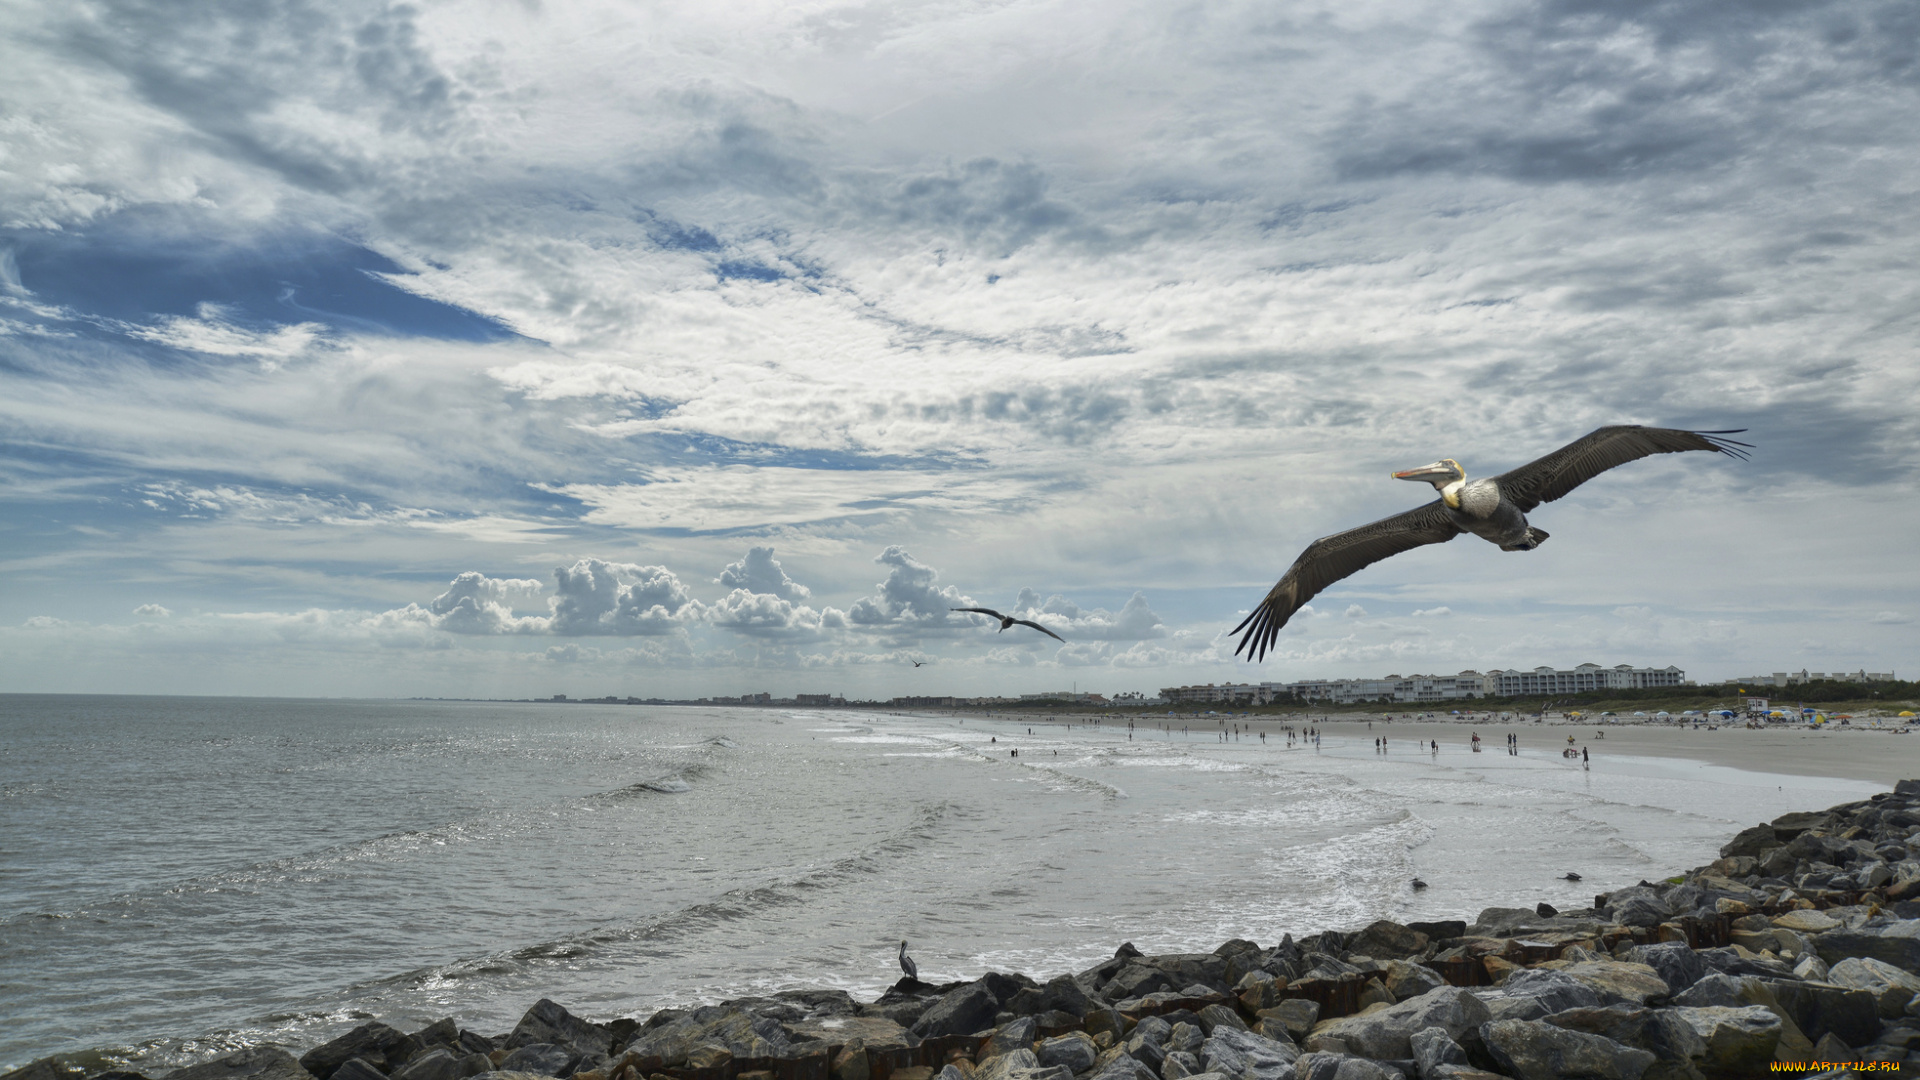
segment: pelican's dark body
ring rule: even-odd
[[[1235,652],[1248,651],[1250,659],[1261,660],[1291,616],[1324,588],[1375,562],[1420,546],[1445,542],[1465,532],[1480,537],[1507,551],[1529,551],[1548,539],[1548,533],[1531,525],[1525,515],[1543,503],[1561,498],[1582,483],[1611,468],[1653,454],[1708,450],[1744,459],[1746,444],[1722,438],[1733,431],[1692,431],[1621,425],[1600,428],[1553,453],[1496,477],[1467,480],[1465,471],[1454,459],[1442,459],[1420,468],[1392,474],[1394,478],[1430,483],[1442,497],[1427,505],[1312,542],[1233,633],[1245,632]]]

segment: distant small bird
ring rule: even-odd
[[[1565,875],[1564,876],[1563,880],[1575,882],[1583,880],[1580,874],[1574,872],[1570,872]]]
[[[1030,620],[1018,619],[1000,613],[991,609],[981,608],[951,608],[949,610],[984,614],[999,620],[1001,624],[998,633],[1016,625],[1026,626],[1037,630],[1064,643],[1064,639],[1044,626]]]
[[[915,668],[924,666],[926,662],[916,660],[911,662]]]
[[[1417,877],[1412,879],[1411,886],[1416,890],[1424,889],[1428,887],[1427,883]]]
[[[907,942],[903,940],[900,944],[899,959],[900,966],[908,978],[917,980],[917,964],[906,954]]]

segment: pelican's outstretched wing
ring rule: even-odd
[[[1032,621],[1021,619],[1012,620],[1014,625],[1020,625],[1033,628],[1052,637],[1064,643],[1064,639],[1046,627],[1042,625]]]
[[[1373,563],[1420,546],[1448,541],[1462,531],[1452,520],[1443,501],[1437,500],[1429,504],[1364,526],[1316,540],[1306,548],[1253,612],[1232,633],[1245,632],[1235,654],[1246,651],[1250,660],[1260,661],[1290,617],[1324,588]]]
[[[1715,451],[1744,459],[1751,445],[1719,437],[1746,430],[1696,431],[1622,425],[1603,427],[1535,461],[1494,478],[1503,496],[1524,513],[1567,494],[1579,485],[1612,468],[1652,454],[1692,451]]]
[[[1000,613],[991,609],[976,607],[967,607],[963,608],[950,608],[951,611],[956,611],[978,613],[988,615],[996,619],[1004,619],[1005,617]]]

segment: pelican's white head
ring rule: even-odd
[[[1465,480],[1465,470],[1453,459],[1448,458],[1414,469],[1392,473],[1393,478],[1431,483],[1450,507],[1458,508],[1458,493]]]

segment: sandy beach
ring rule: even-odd
[[[1920,738],[1860,726],[1813,731],[1801,726],[1754,730],[1736,726],[1714,729],[1626,723],[1606,726],[1550,720],[1542,723],[1484,723],[1464,721],[1392,721],[1346,717],[1316,723],[1325,734],[1364,738],[1387,736],[1391,753],[1404,741],[1410,754],[1413,743],[1440,742],[1442,756],[1467,750],[1472,733],[1479,733],[1485,753],[1503,751],[1507,734],[1518,732],[1522,753],[1557,752],[1567,746],[1567,736],[1596,756],[1608,754],[1684,758],[1750,771],[1822,776],[1870,781],[1891,787],[1897,780],[1920,777]],[[1275,720],[1232,718],[1246,730],[1274,732],[1300,723]],[[1171,722],[1198,729],[1194,718],[1175,718]]]

